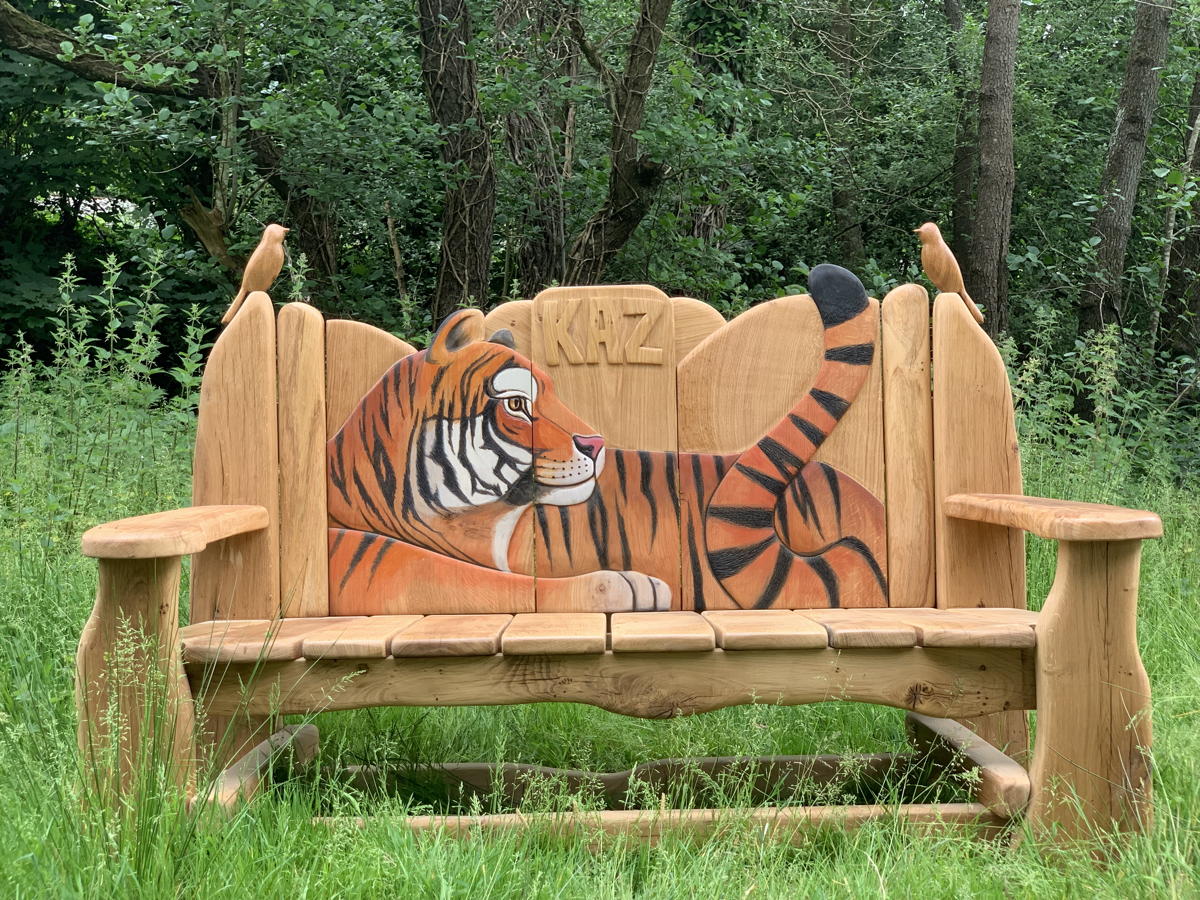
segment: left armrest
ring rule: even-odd
[[[1152,512],[1099,504],[1012,495],[988,494],[956,494],[945,497],[942,508],[948,517],[1022,529],[1040,537],[1063,541],[1114,541],[1156,538],[1163,536],[1161,519]]]
[[[104,559],[151,559],[186,555],[201,552],[211,543],[241,534],[266,528],[270,522],[267,508],[250,505],[227,505],[223,506],[197,506],[129,518],[99,525],[85,532],[82,539],[83,555]]]

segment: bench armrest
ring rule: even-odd
[[[108,559],[151,559],[186,555],[203,551],[210,543],[234,536],[267,528],[270,517],[266,508],[253,505],[221,505],[192,507],[117,520],[91,528],[82,536],[82,551],[85,556]]]
[[[1161,519],[1152,512],[1099,504],[1012,495],[988,494],[955,494],[945,497],[943,510],[948,517],[1022,529],[1040,537],[1063,541],[1112,541],[1157,538],[1163,536]]]

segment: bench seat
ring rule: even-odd
[[[185,663],[244,663],[263,661],[509,655],[593,655],[606,653],[739,651],[787,649],[962,648],[1028,649],[1034,647],[1037,612],[1000,608],[945,610],[923,609],[751,610],[606,614],[596,613],[532,613],[512,615],[400,615],[361,617],[324,617],[200,622],[180,630]]]

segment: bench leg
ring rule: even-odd
[[[1151,789],[1148,756],[1151,740],[1149,682],[1139,656],[1136,638],[1136,608],[1140,554],[1140,541],[1060,542],[1056,580],[1037,624],[1037,730],[1031,769],[1031,800],[1028,817],[1034,835],[1059,843],[1109,832],[1145,831],[1151,823]]]
[[[139,560],[100,559],[98,592],[95,605],[81,635],[76,668],[77,739],[89,789],[100,797],[131,796],[141,779],[162,770],[169,782],[190,791],[194,776],[194,710],[189,684],[183,668],[178,636],[178,595],[180,580],[180,557]]]

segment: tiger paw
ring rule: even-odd
[[[542,612],[600,612],[607,613],[669,610],[671,606],[671,592],[666,583],[658,578],[634,571],[605,570],[565,578],[547,579],[539,578],[537,584],[537,611]]]

